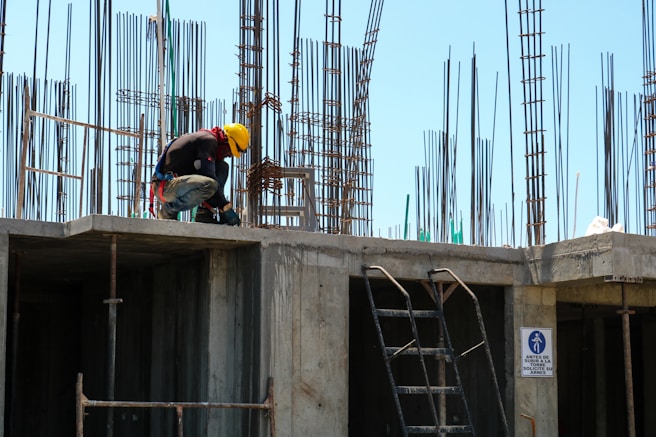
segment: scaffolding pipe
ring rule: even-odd
[[[116,269],[117,247],[117,235],[111,235],[111,257],[110,280],[110,298],[102,302],[109,305],[108,330],[108,363],[107,367],[108,373],[107,385],[108,399],[114,401],[115,375],[116,347],[116,332],[117,304],[122,303],[122,299],[116,299]],[[107,437],[113,437],[113,410],[109,409],[107,416]]]
[[[144,113],[140,117],[140,124],[137,132],[133,132],[90,124],[34,111],[30,108],[29,90],[27,85],[24,89],[24,104],[21,161],[20,168],[16,218],[23,219],[25,197],[26,175],[28,171],[36,173],[46,174],[73,179],[80,181],[79,208],[79,216],[82,216],[83,208],[85,169],[89,128],[99,131],[134,138],[138,140],[138,148],[137,167],[135,177],[135,192],[133,209],[136,211],[141,200],[140,196],[142,180],[143,155],[145,136]],[[59,171],[52,171],[27,165],[31,123],[31,117],[38,117],[69,125],[79,126],[84,128],[81,172],[80,176],[70,174]]]
[[[183,417],[182,412],[184,408],[205,409],[243,409],[266,410],[269,419],[270,427],[270,437],[276,437],[275,426],[273,378],[268,378],[267,398],[261,403],[223,403],[201,402],[153,402],[131,401],[97,400],[90,400],[84,395],[83,388],[83,375],[78,372],[76,386],[76,437],[83,437],[84,433],[84,420],[86,407],[107,407],[110,411],[114,408],[172,408],[176,410],[177,420],[176,425],[178,437],[182,437],[183,423]]]

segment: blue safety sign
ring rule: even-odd
[[[521,332],[522,376],[527,377],[552,377],[554,368],[552,337],[552,332],[551,328],[540,328],[522,327]]]

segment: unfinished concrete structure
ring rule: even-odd
[[[627,435],[627,404],[633,408],[638,436],[655,433],[656,377],[652,372],[656,355],[650,341],[656,329],[654,281],[656,277],[656,243],[653,237],[608,233],[523,249],[468,246],[252,228],[235,228],[200,224],[94,215],[63,223],[0,219],[0,299],[3,390],[4,436],[71,435],[76,429],[76,380],[83,374],[83,393],[90,400],[107,400],[111,306],[116,308],[114,400],[168,403],[264,403],[271,387],[271,408],[265,410],[186,408],[179,426],[174,408],[85,408],[84,435],[103,435],[111,413],[113,434],[124,436],[173,436],[182,429],[187,436],[329,436],[400,435],[365,293],[362,265],[381,265],[411,293],[419,293],[430,269],[449,267],[477,294],[481,306],[511,435],[530,436],[533,419],[539,435]],[[488,382],[474,352],[460,362],[463,382],[478,435],[503,435]],[[524,327],[552,330],[554,362],[553,376],[523,377],[521,334]],[[454,345],[473,336],[468,326],[467,303],[454,293],[444,307]],[[630,321],[633,399],[626,402],[622,317]],[[370,278],[373,293],[393,293],[389,281],[374,273]],[[623,292],[632,314],[620,315]],[[447,409],[451,420],[458,420],[459,410]]]
[[[521,53],[525,97],[526,223],[516,223],[512,206],[512,245],[515,241],[515,223],[527,230],[528,249],[489,247],[493,209],[486,194],[471,206],[471,246],[372,239],[370,210],[373,202],[368,92],[383,2],[373,0],[362,45],[352,49],[341,45],[341,2],[326,3],[324,42],[311,41],[300,34],[300,1],[295,1],[292,50],[279,42],[277,1],[241,2],[238,66],[239,88],[233,99],[233,118],[246,123],[253,133],[248,161],[238,165],[232,198],[246,216],[244,228],[224,228],[192,223],[172,223],[104,215],[138,216],[147,210],[145,186],[163,144],[180,133],[225,122],[225,103],[205,100],[205,23],[179,23],[158,11],[157,19],[126,13],[115,18],[99,1],[90,1],[89,41],[113,41],[89,50],[89,123],[74,123],[77,90],[69,65],[87,63],[71,53],[68,31],[64,81],[41,87],[36,78],[3,77],[4,156],[3,217],[0,221],[2,281],[0,289],[2,404],[3,435],[88,435],[373,436],[402,434],[367,298],[368,288],[390,302],[399,292],[384,276],[365,277],[363,266],[383,266],[415,300],[431,302],[425,288],[429,270],[448,267],[478,295],[510,435],[558,435],[635,436],[656,432],[653,364],[656,359],[648,341],[656,328],[653,286],[655,245],[651,236],[608,234],[545,245],[545,141],[543,119],[542,6],[519,2]],[[451,338],[460,358],[460,373],[478,435],[504,435],[504,427],[494,407],[496,394],[482,363],[480,349],[468,350],[477,340],[468,299],[454,292],[444,303]],[[653,233],[653,156],[654,67],[645,63],[643,156],[634,155],[638,202],[646,211],[636,228]],[[456,216],[455,157],[443,148],[443,180],[426,189],[443,192],[423,209],[429,218],[433,204],[442,219],[422,229],[448,242],[449,217]],[[475,153],[471,192],[488,193],[492,169],[482,166],[486,153]],[[606,166],[606,213],[618,210],[611,180],[626,169]],[[439,412],[450,424],[463,425],[464,410],[453,403]],[[134,139],[117,141],[102,124],[117,103],[117,135]],[[548,344],[547,353],[525,353],[532,333]],[[644,51],[651,54],[651,20],[643,7]],[[196,65],[179,73],[172,93],[165,95],[164,85],[179,64]],[[448,146],[454,132],[447,112],[439,141]],[[606,130],[606,156],[624,156]],[[413,419],[425,416],[426,405],[410,403]],[[612,126],[615,106],[607,104],[603,126]],[[471,146],[489,144],[472,127]],[[119,72],[115,90],[107,80],[115,62]],[[288,231],[291,226],[338,236]],[[52,125],[36,118],[34,110],[51,116]],[[291,71],[279,70],[291,53]],[[409,344],[400,328],[396,340]],[[279,87],[289,76],[290,91]],[[66,29],[73,24],[70,4]],[[290,108],[282,110],[288,91]],[[85,153],[93,140],[95,154]],[[256,228],[287,227],[287,231]]]

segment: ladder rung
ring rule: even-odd
[[[439,357],[450,358],[452,354],[451,350],[447,348],[426,348],[422,347],[421,351],[423,355],[435,356]],[[401,352],[400,355],[418,355],[418,349],[413,347],[414,348],[408,348]],[[393,355],[401,349],[400,347],[386,347],[385,350],[386,354],[389,356]]]
[[[467,425],[448,425],[446,426],[407,426],[405,427],[408,434],[423,434],[446,433],[472,433],[472,427]]]
[[[376,312],[378,316],[383,317],[409,317],[409,311],[402,309],[377,309]],[[437,310],[414,310],[413,314],[415,318],[436,318],[440,316],[441,312]]]
[[[413,395],[416,394],[426,394],[427,390],[426,386],[397,386],[395,391],[399,394]],[[437,387],[431,386],[429,391],[433,394],[461,394],[461,390],[458,386],[453,386]]]

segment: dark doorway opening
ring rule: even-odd
[[[43,292],[36,290],[23,290],[18,311],[8,312],[7,371],[5,429],[5,435],[15,437],[24,436],[73,435],[75,431],[75,379],[79,361],[80,341],[80,302],[79,293],[71,290],[54,288]],[[15,294],[10,299],[15,302]]]
[[[628,435],[623,333],[621,317],[618,313],[619,307],[565,303],[558,303],[557,348],[559,435],[563,437],[588,436],[593,435],[599,437],[622,437]],[[652,309],[635,309],[636,313],[630,317],[631,356],[633,380],[633,398],[636,435],[656,435],[656,416],[648,413],[656,408],[656,377],[652,376],[656,355],[653,346],[653,341],[656,334],[656,314]]]
[[[5,435],[9,437],[59,436],[76,435],[76,384],[78,372],[84,375],[84,394],[93,399],[107,400],[108,306],[105,302],[109,293],[109,268],[98,271],[90,268],[79,273],[77,280],[69,280],[73,273],[65,272],[69,277],[65,280],[56,275],[21,273],[19,282],[11,278],[8,299],[5,405]],[[121,279],[117,285],[123,295],[128,296],[131,303],[120,308],[118,319],[117,363],[127,362],[125,367],[117,366],[116,373],[122,383],[116,385],[119,396],[127,391],[124,386],[136,391],[145,385],[140,380],[144,375],[140,356],[129,352],[144,349],[143,333],[128,321],[138,321],[147,328],[150,318],[143,300],[148,299],[150,287],[136,276],[121,272]],[[87,409],[85,419],[85,434],[106,433],[107,409]],[[114,434],[127,435],[122,433],[120,415],[115,413]],[[139,415],[141,423],[144,412],[138,411],[128,417]],[[128,314],[128,308],[134,308],[135,314]],[[71,261],[71,270],[78,267]]]

